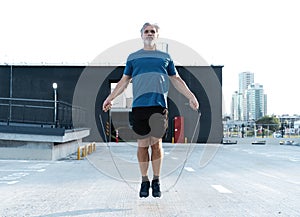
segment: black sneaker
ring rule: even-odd
[[[144,181],[146,182],[142,182],[140,192],[140,197],[148,197],[149,195],[150,181]]]
[[[152,196],[155,197],[161,197],[160,185],[159,180],[153,180],[152,183],[151,188],[152,186]]]

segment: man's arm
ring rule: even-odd
[[[123,75],[121,79],[117,84],[115,88],[111,94],[109,94],[109,95],[103,103],[102,109],[106,112],[110,109],[112,105],[112,101],[118,96],[122,93],[124,92],[124,91],[127,87],[131,80],[131,77],[127,75]]]
[[[197,99],[193,93],[190,90],[186,84],[178,74],[174,75],[169,77],[172,83],[176,89],[186,97],[189,101],[190,107],[195,110],[198,110],[199,106],[198,100]]]

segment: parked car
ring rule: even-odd
[[[292,140],[288,140],[286,141],[280,141],[280,143],[278,144],[283,145],[294,145],[299,146],[299,143]]]
[[[273,138],[282,138],[282,134],[279,132],[274,132],[273,134]]]

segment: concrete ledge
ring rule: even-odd
[[[65,131],[65,129],[63,128],[53,128],[48,126],[48,127],[35,126],[31,124],[32,125],[27,125],[23,124],[25,125],[0,125],[0,133],[14,133],[21,134],[48,135],[60,135],[60,136],[64,135]]]
[[[90,130],[85,128],[80,129],[66,130],[64,135],[60,136],[56,135],[36,135],[19,133],[0,133],[0,159],[11,159],[34,160],[57,160],[65,157],[77,151],[77,147],[82,144],[82,139],[89,136]]]
[[[88,136],[90,132],[90,130],[85,128],[77,128],[79,129],[65,130],[63,135],[49,135],[39,134],[11,133],[1,133],[0,131],[0,140],[24,141],[47,142],[53,142],[62,143],[71,141],[77,139],[81,139]]]

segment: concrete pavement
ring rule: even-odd
[[[300,147],[275,144],[259,145],[244,144],[228,145],[213,145],[165,144],[165,159],[162,172],[161,185],[163,196],[160,200],[150,197],[141,200],[138,196],[140,181],[139,173],[136,162],[136,149],[135,144],[110,144],[110,150],[103,144],[97,144],[97,150],[86,159],[78,161],[75,155],[60,161],[32,161],[0,160],[0,216],[7,217],[18,216],[43,217],[90,216],[147,216],[151,217],[162,216],[265,216],[300,216]]]

